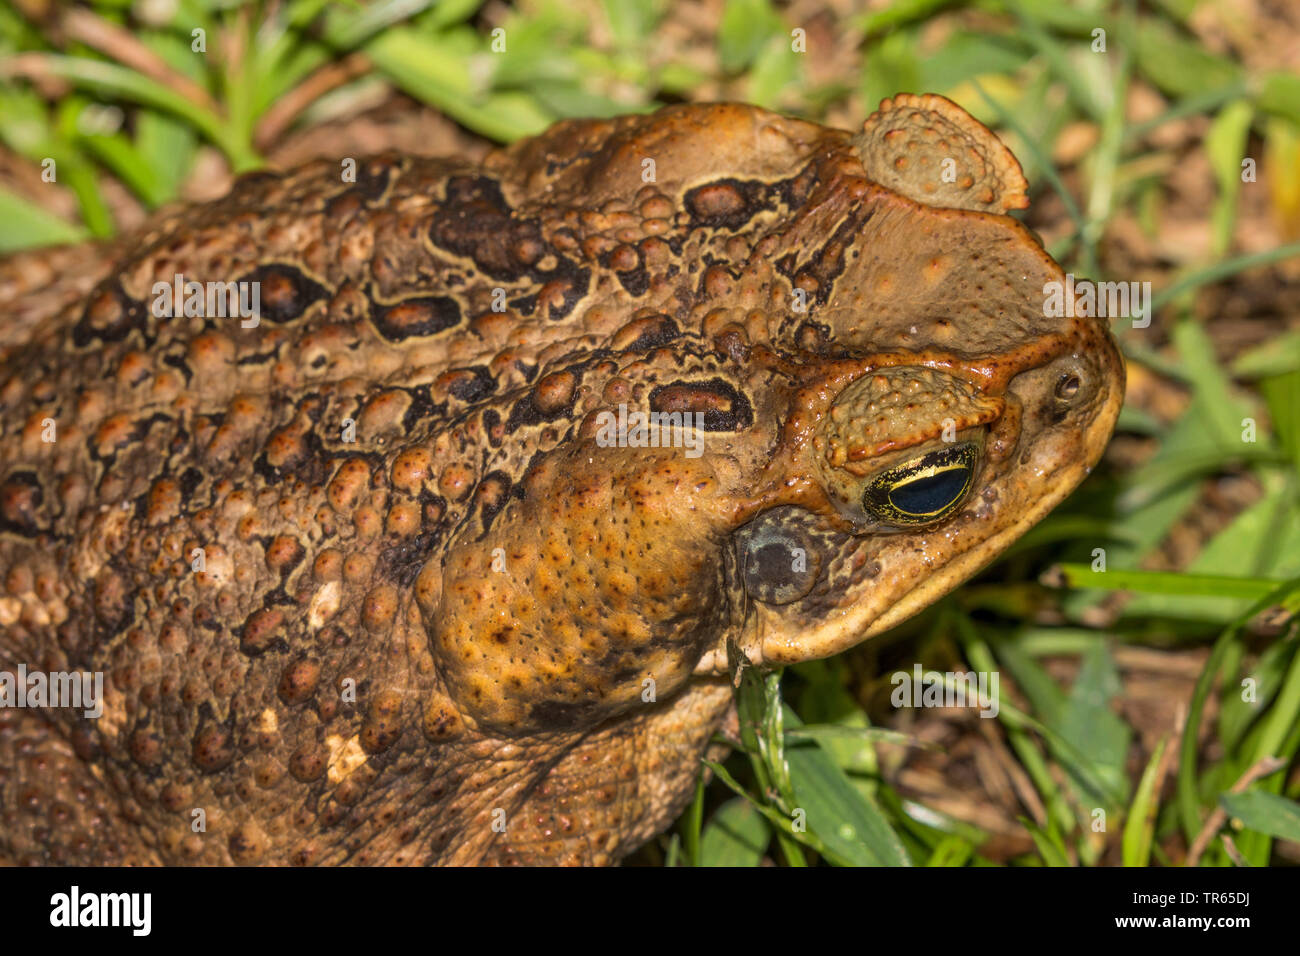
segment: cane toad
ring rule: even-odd
[[[1029,231],[1005,213],[1028,204],[1019,164],[989,131],[943,97],[898,95],[850,133],[739,105],[683,105],[611,120],[562,122],[477,164],[393,155],[245,176],[221,201],[162,213],[120,244],[37,252],[10,259],[0,274],[0,671],[103,673],[102,714],[70,707],[0,708],[0,855],[29,863],[613,863],[666,826],[685,803],[713,735],[732,711],[727,645],[764,667],[830,655],[896,625],[970,577],[1063,499],[1099,459],[1121,404],[1121,363],[1107,330],[1094,319],[1047,316],[1044,286],[1065,277]]]

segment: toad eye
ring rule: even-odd
[[[880,521],[896,525],[915,526],[936,522],[952,513],[965,498],[973,483],[979,456],[979,445],[975,442],[963,442],[928,453],[884,471],[873,479],[863,493],[863,508]]]

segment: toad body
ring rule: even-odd
[[[160,214],[122,243],[28,253],[0,265],[0,672],[102,674],[101,713],[57,705],[0,708],[0,857],[23,863],[251,864],[612,863],[667,826],[686,802],[714,734],[733,713],[727,648],[766,668],[833,654],[898,624],[972,576],[1064,498],[1099,460],[1122,401],[1122,365],[1107,330],[1094,319],[1050,317],[1043,290],[1063,272],[1009,212],[1027,205],[1021,168],[991,132],[942,97],[898,95],[851,134],[740,105],[687,105],[606,121],[570,121],[490,155],[483,164],[393,156],[244,177],[222,201]]]

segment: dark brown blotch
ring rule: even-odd
[[[38,513],[44,498],[43,488],[37,476],[31,472],[14,472],[0,486],[0,531],[8,531],[25,536],[29,536],[39,531]]]
[[[258,314],[261,319],[281,324],[301,318],[314,303],[325,298],[327,294],[325,286],[308,277],[302,270],[290,265],[277,263],[259,267],[240,280],[245,283],[258,282],[259,302]]]
[[[92,294],[80,319],[71,331],[75,347],[82,348],[95,342],[106,343],[118,342],[126,338],[133,329],[144,327],[147,313],[144,304],[130,298],[123,290],[118,278],[103,281]]]
[[[720,377],[705,381],[679,381],[656,387],[650,394],[650,404],[652,411],[663,413],[679,413],[699,412],[703,414],[703,427],[705,431],[734,431],[750,427],[753,423],[753,413],[751,404],[746,396]]]
[[[257,656],[274,647],[285,647],[284,614],[279,608],[261,608],[248,617],[241,630],[240,650],[250,656]]]
[[[702,185],[687,192],[685,196],[685,206],[697,226],[735,230],[740,229],[755,215],[770,205],[766,184],[727,178]]]
[[[462,311],[458,302],[449,296],[421,296],[390,304],[372,303],[371,314],[373,324],[382,337],[389,341],[398,342],[411,338],[432,336],[458,325],[462,320]]]

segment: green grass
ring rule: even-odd
[[[1300,157],[1300,76],[1246,67],[1200,46],[1186,26],[1196,1],[1058,3],[1053,0],[901,0],[847,24],[862,36],[860,72],[817,83],[790,41],[794,25],[770,0],[726,0],[712,73],[687,55],[651,63],[646,53],[669,8],[665,0],[603,0],[602,47],[590,46],[586,11],[556,0],[523,3],[506,17],[503,53],[479,16],[480,0],[385,0],[367,5],[307,0],[249,7],[221,0],[181,0],[171,18],[149,24],[131,20],[128,0],[101,0],[83,6],[107,31],[55,31],[0,7],[0,141],[37,167],[50,163],[77,203],[73,222],[57,217],[31,198],[0,190],[1,252],[115,233],[110,187],[117,185],[150,210],[174,198],[204,149],[216,149],[234,171],[256,168],[285,126],[284,102],[307,124],[383,82],[412,95],[482,136],[503,142],[537,132],[558,118],[645,111],[716,79],[748,101],[818,119],[845,102],[867,110],[899,89],[946,93],[1006,135],[1032,183],[1058,195],[1070,225],[1048,247],[1069,271],[1099,279],[1135,277],[1106,275],[1103,238],[1118,210],[1136,210],[1149,235],[1160,230],[1161,158],[1146,137],[1168,124],[1205,117],[1205,151],[1216,181],[1210,256],[1179,263],[1154,299],[1168,344],[1123,323],[1115,329],[1129,362],[1180,382],[1191,396],[1183,415],[1168,424],[1127,408],[1120,429],[1158,441],[1155,457],[1127,473],[1104,469],[980,578],[869,649],[869,661],[901,646],[937,669],[996,672],[1015,684],[1022,707],[1004,698],[996,719],[1041,811],[1021,820],[1032,851],[1011,862],[1018,865],[1096,865],[1118,854],[1124,865],[1177,864],[1162,847],[1192,845],[1211,820],[1233,839],[1208,839],[1198,865],[1268,864],[1278,839],[1300,840],[1300,793],[1284,791],[1285,772],[1300,745],[1300,655],[1294,619],[1281,637],[1263,641],[1245,625],[1261,607],[1300,605],[1300,336],[1292,332],[1222,367],[1192,306],[1206,288],[1300,255],[1300,243],[1242,255],[1231,242],[1243,195],[1241,157]],[[742,740],[673,829],[642,854],[643,862],[704,865],[985,865],[988,833],[908,798],[890,783],[883,746],[918,742],[872,723],[852,691],[861,679],[842,658],[764,675],[744,670],[739,695]],[[1120,645],[1211,648],[1181,739],[1172,732],[1135,774],[1128,762],[1135,735],[1111,706],[1120,691],[1114,652]],[[1203,479],[1226,473],[1252,475],[1264,493],[1213,538],[1183,574],[1141,570],[1176,522],[1195,506]],[[1098,140],[1074,176],[1054,166],[1053,145],[1070,123],[1095,123]],[[1127,125],[1122,105],[1135,82],[1159,91],[1169,104],[1161,116]],[[1101,600],[1116,589],[1131,594],[1113,627],[1098,632],[1086,624]],[[304,82],[359,54],[369,66],[308,96]],[[1076,657],[1079,676],[1067,687],[1050,676],[1045,657]],[[1212,696],[1218,701],[1210,751],[1196,744]],[[936,49],[927,48],[926,28],[945,17],[950,25]],[[1055,607],[1061,624],[1035,624],[1034,608]],[[977,31],[961,15],[976,8],[985,14]],[[1107,52],[1093,50],[1097,28],[1106,30]],[[130,23],[128,45],[110,28]]]

